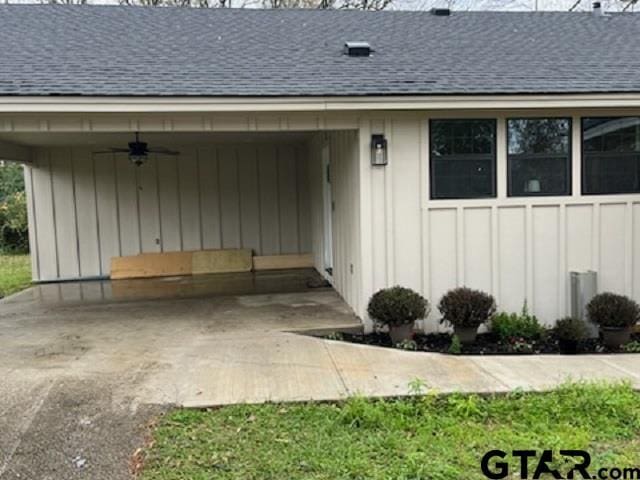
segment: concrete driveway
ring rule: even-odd
[[[292,339],[308,337],[285,333],[291,331],[349,329],[358,328],[359,322],[331,288],[310,288],[321,284],[317,275],[310,271],[259,273],[134,281],[52,284],[35,287],[0,303],[0,479],[112,479],[129,478],[128,463],[131,455],[143,442],[147,423],[169,405],[195,402],[204,392],[211,398],[212,391],[239,393],[234,385],[211,381],[217,372],[226,371],[224,378],[240,380],[247,370],[257,372]],[[294,365],[304,361],[305,352],[295,348],[300,358],[281,359],[283,363]],[[287,380],[293,390],[301,378]],[[280,377],[275,371],[264,380]]]
[[[143,444],[147,423],[170,405],[206,406],[243,402],[314,400],[336,400],[356,394],[375,396],[405,395],[410,392],[409,383],[418,378],[437,391],[502,392],[516,388],[542,390],[571,379],[627,380],[640,388],[640,355],[522,356],[466,357],[385,349],[325,340],[298,333],[358,329],[360,324],[337,294],[330,288],[309,288],[320,285],[318,275],[308,271],[117,282],[96,282],[47,285],[31,289],[0,304],[0,479],[129,479],[128,463],[134,450]]]

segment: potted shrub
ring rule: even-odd
[[[588,332],[586,323],[580,319],[569,317],[557,320],[554,330],[558,340],[561,353],[570,354],[577,354],[579,343],[587,337]]]
[[[495,312],[496,308],[494,298],[490,295],[484,292],[464,287],[451,290],[444,295],[440,301],[438,306],[439,310],[443,316],[441,323],[448,323],[453,326],[454,334],[457,335],[462,344],[469,344],[474,342],[476,338],[478,327],[489,319]]]
[[[590,301],[586,308],[589,319],[598,325],[603,339],[604,344],[608,347],[616,349],[629,342],[632,328],[640,320],[640,307],[635,301],[625,296],[606,292],[597,295]]]
[[[398,286],[380,290],[373,295],[369,302],[367,311],[370,317],[378,323],[387,326],[389,330],[389,334],[394,345],[411,339],[413,332],[414,321],[427,317],[429,310],[429,304],[421,295],[410,289]]]

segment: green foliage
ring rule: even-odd
[[[344,340],[344,336],[342,332],[331,332],[333,333],[329,333],[325,338],[328,340],[342,341]]]
[[[417,351],[418,347],[417,343],[413,340],[407,339],[400,341],[393,346],[398,349],[410,351]]]
[[[540,339],[546,331],[536,317],[528,312],[527,302],[525,302],[520,313],[512,313],[500,312],[493,316],[491,320],[491,331],[497,335],[503,341],[508,341],[511,339],[522,339],[530,341]]]
[[[448,349],[448,353],[452,354],[457,355],[461,354],[462,350],[462,345],[460,340],[458,336],[453,334],[452,338],[451,343]]]
[[[24,189],[23,171],[21,166],[14,164],[6,164],[0,167],[0,252],[9,253],[24,253],[28,251],[28,227],[26,201]]]
[[[410,324],[419,319],[425,318],[428,314],[429,310],[429,302],[416,292],[410,289],[398,286],[389,288],[380,290],[373,295],[369,302],[367,311],[370,317],[381,324],[394,326],[406,324]]]
[[[490,295],[484,292],[464,287],[451,290],[444,295],[439,303],[438,308],[443,316],[441,323],[447,322],[455,327],[477,327],[486,322],[494,313],[496,308],[494,298]]]
[[[445,396],[430,394],[398,400],[375,400],[353,398],[343,403],[315,403],[239,405],[207,410],[175,410],[160,420],[146,458],[141,480],[215,479],[220,480],[317,480],[352,479],[385,480],[389,479],[476,480],[484,479],[478,461],[490,449],[585,449],[591,453],[593,470],[606,466],[632,466],[640,464],[640,394],[627,385],[569,384],[550,392],[483,396],[457,394]],[[561,473],[565,474],[570,465],[560,465]],[[422,382],[415,387],[424,389]]]
[[[622,328],[633,326],[640,320],[640,306],[630,298],[622,295],[606,292],[597,295],[590,301],[586,308],[589,319],[601,327]]]
[[[640,341],[632,341],[622,346],[622,351],[626,353],[640,353]]]
[[[24,192],[25,188],[24,181],[23,169],[21,165],[14,163],[8,163],[2,164],[0,161],[0,203],[3,203],[7,197],[19,192]]]
[[[30,257],[27,255],[0,255],[0,298],[4,297],[28,287],[31,281],[31,270]]]
[[[573,341],[575,342],[583,340],[587,337],[588,330],[585,322],[580,319],[569,317],[568,317],[557,320],[554,330],[558,339],[565,341]]]

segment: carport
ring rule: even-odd
[[[33,279],[37,283],[103,280],[110,278],[113,258],[153,253],[247,250],[256,258],[268,258],[266,270],[294,267],[316,270],[315,282],[328,281],[354,311],[359,310],[355,269],[357,264],[358,200],[359,135],[356,129],[329,129],[326,120],[297,125],[291,116],[267,120],[254,117],[203,117],[133,115],[117,116],[56,115],[44,118],[31,115],[12,116],[11,129],[0,134],[1,154],[25,163]],[[105,284],[115,298],[148,288],[157,293],[176,283],[150,280],[131,290],[121,282]],[[148,145],[150,152],[137,164],[133,154],[122,151],[137,137]],[[188,280],[179,285],[186,296],[203,294],[205,282]],[[268,283],[270,276],[253,276],[253,285]],[[74,283],[81,293],[87,287]],[[276,281],[268,291],[278,290]]]

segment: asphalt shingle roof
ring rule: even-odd
[[[114,6],[0,5],[0,95],[59,95],[252,96],[434,95],[449,94],[640,92],[640,14],[618,14],[598,18],[589,13],[544,12],[453,12],[450,17],[438,17],[426,12],[369,12],[353,11],[200,9]],[[369,58],[356,58],[343,55],[344,41],[367,40],[376,52]]]

